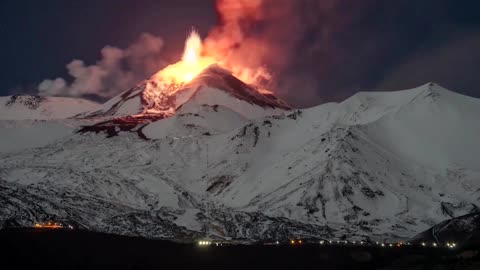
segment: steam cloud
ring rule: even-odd
[[[163,46],[162,39],[147,33],[142,33],[138,39],[126,49],[122,49],[111,46],[104,47],[101,51],[101,60],[94,65],[87,66],[82,60],[74,60],[66,65],[68,72],[73,78],[73,82],[69,85],[64,78],[58,78],[51,80],[44,80],[38,85],[39,95],[75,96],[94,95],[106,98],[111,97],[133,86],[140,81],[148,77],[160,69],[167,64],[159,57]]]

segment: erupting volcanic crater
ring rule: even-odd
[[[232,109],[236,107],[244,111],[236,111],[247,118],[251,118],[245,108],[241,109],[236,103],[240,101],[266,110],[265,114],[269,114],[269,111],[289,110],[291,107],[270,92],[252,84],[248,84],[239,79],[228,70],[222,67],[221,62],[203,53],[202,42],[197,32],[193,31],[186,41],[182,60],[166,67],[155,74],[149,79],[115,97],[103,105],[99,110],[85,114],[77,115],[76,118],[89,119],[98,119],[102,120],[94,125],[84,126],[77,132],[83,133],[88,132],[106,132],[108,137],[115,136],[121,131],[130,131],[137,132],[141,138],[146,138],[142,132],[143,127],[154,121],[166,118],[175,114],[182,105],[194,99],[200,105],[218,106],[222,105]]]
[[[260,90],[254,86],[245,83],[234,76],[228,71],[213,63],[190,81],[177,84],[167,84],[159,78],[153,77],[128,90],[104,104],[100,110],[86,114],[77,116],[77,118],[104,119],[108,120],[88,126],[84,126],[77,132],[106,132],[109,137],[117,135],[121,131],[130,131],[137,132],[140,137],[144,138],[141,131],[144,126],[151,122],[163,119],[172,116],[183,104],[196,98],[200,105],[216,106],[221,105],[231,107],[231,102],[236,103],[240,101],[265,109],[267,115],[269,110],[288,110],[292,108],[270,92]],[[220,92],[226,93],[225,97],[214,97]],[[201,102],[197,99],[202,95]]]

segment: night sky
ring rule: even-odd
[[[400,0],[366,1],[327,0],[309,1],[295,1],[296,5],[280,18],[262,21],[249,27],[253,33],[278,47],[277,55],[268,59],[286,59],[281,62],[267,60],[264,64],[274,73],[275,87],[274,91],[288,102],[299,107],[311,106],[330,101],[340,101],[359,91],[397,90],[414,87],[432,80],[451,90],[480,98],[480,14],[480,1],[430,0]],[[29,93],[37,94],[39,83],[46,79],[61,77],[71,82],[65,66],[74,59],[82,59],[86,65],[92,65],[101,59],[100,51],[108,45],[124,49],[134,44],[144,32],[160,38],[163,42],[161,52],[155,51],[160,66],[179,60],[186,34],[194,26],[204,37],[217,23],[214,1],[200,0],[181,0],[171,1],[149,0],[97,0],[75,1],[53,0],[43,1],[29,0],[0,0],[0,95]],[[276,8],[287,0],[266,0],[265,9]],[[94,99],[104,99],[120,90],[115,89],[102,95],[84,95]],[[142,71],[134,71],[135,80],[147,75],[152,70],[141,67]],[[296,25],[294,33],[278,24],[291,21]],[[280,32],[276,35],[262,35],[273,30]]]

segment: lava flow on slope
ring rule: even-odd
[[[155,74],[149,79],[144,81],[135,87],[106,102],[100,110],[81,116],[81,118],[98,119],[106,120],[93,125],[83,127],[77,132],[81,133],[90,132],[105,132],[109,138],[116,135],[121,131],[128,131],[137,132],[141,138],[146,138],[140,130],[148,124],[174,115],[177,109],[199,90],[205,87],[214,88],[225,92],[237,99],[264,108],[287,110],[291,109],[286,103],[276,97],[273,93],[242,81],[236,77],[229,71],[220,66],[215,59],[205,54],[202,50],[202,42],[197,32],[193,31],[186,41],[182,60],[166,67]]]

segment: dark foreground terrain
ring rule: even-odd
[[[480,256],[474,249],[469,251],[413,247],[387,247],[383,248],[374,246],[357,247],[351,246],[334,246],[314,244],[290,245],[266,245],[203,247],[191,244],[177,244],[172,242],[103,234],[77,230],[70,231],[54,230],[9,230],[0,232],[1,251],[0,256],[0,269],[167,269],[171,269],[172,265],[179,269],[189,268],[194,269],[260,269],[409,269],[480,269]]]

